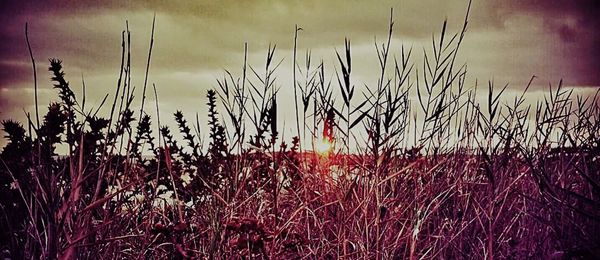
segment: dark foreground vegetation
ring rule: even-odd
[[[159,102],[145,104],[146,95],[156,95],[156,87],[144,84],[138,90],[141,107],[133,108],[135,90],[131,84],[128,31],[123,32],[122,65],[114,96],[101,103],[111,110],[103,116],[74,95],[59,60],[51,60],[49,70],[60,99],[23,124],[9,120],[2,123],[8,143],[1,153],[0,182],[0,245],[4,254],[16,259],[165,259],[208,258],[281,259],[393,258],[494,259],[600,258],[600,109],[597,96],[577,97],[559,83],[537,104],[527,105],[522,94],[509,103],[501,98],[505,88],[495,88],[493,83],[477,87],[466,82],[467,67],[454,64],[467,27],[467,20],[457,34],[448,33],[445,22],[420,63],[413,63],[413,49],[389,47],[394,23],[390,20],[389,37],[376,45],[381,74],[373,76],[377,83],[355,92],[350,41],[339,54],[336,68],[311,63],[310,53],[298,58],[294,47],[294,83],[290,85],[296,95],[294,138],[283,139],[277,119],[276,48],[269,48],[266,63],[253,67],[244,60],[239,77],[229,73],[218,81],[219,89],[207,91],[208,122],[188,121],[180,111],[174,115],[177,129],[169,128],[144,111],[160,113]],[[320,142],[335,143],[335,149],[319,153],[311,152]],[[199,134],[200,125],[208,126],[206,141]],[[488,99],[482,103],[475,100],[482,92]]]

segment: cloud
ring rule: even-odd
[[[497,13],[506,19],[518,15],[525,15],[539,17],[543,22],[543,28],[554,36],[549,43],[554,52],[556,62],[566,64],[570,67],[564,71],[569,75],[571,82],[575,85],[600,85],[600,74],[597,70],[600,66],[600,34],[596,33],[600,25],[600,2],[595,0],[556,0],[552,1],[538,0],[518,0],[504,1],[496,0],[493,4]]]
[[[0,119],[11,117],[32,105],[31,93],[19,90],[32,87],[32,74],[24,34],[24,24],[28,22],[32,47],[37,63],[38,81],[47,101],[52,93],[46,59],[56,57],[63,60],[67,78],[75,89],[79,89],[82,75],[87,79],[89,103],[114,91],[120,63],[121,33],[128,20],[132,38],[133,85],[142,86],[153,15],[157,17],[156,31],[149,83],[156,83],[163,103],[172,111],[180,104],[184,110],[204,109],[202,100],[207,89],[215,86],[215,78],[221,77],[223,68],[238,72],[243,58],[243,42],[248,42],[250,63],[261,67],[267,45],[278,44],[278,58],[284,58],[279,81],[282,88],[288,85],[294,27],[297,23],[303,29],[299,35],[300,53],[312,48],[315,62],[322,57],[331,71],[335,62],[335,48],[340,48],[346,36],[352,40],[356,85],[372,84],[376,77],[372,75],[377,68],[374,40],[380,41],[386,37],[390,8],[394,7],[395,53],[402,42],[414,49],[414,61],[420,65],[422,47],[429,48],[433,34],[438,34],[444,20],[448,19],[450,32],[457,32],[462,25],[468,1],[459,0],[449,1],[426,0],[420,1],[370,1],[338,0],[274,1],[268,0],[246,1],[178,1],[176,5],[169,1],[156,0],[146,1],[28,1],[9,0],[0,2],[0,34],[4,36],[0,44],[0,89],[10,90],[10,94],[0,96],[0,110],[14,112],[0,114]],[[467,62],[472,77],[485,81],[493,78],[499,84],[510,83],[513,88],[520,89],[532,75],[537,75],[542,85],[564,78],[568,85],[600,86],[600,74],[596,72],[600,64],[599,37],[594,28],[600,28],[597,1],[492,0],[488,1],[473,1],[468,31],[460,56],[460,62]]]

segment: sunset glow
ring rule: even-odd
[[[335,145],[325,138],[324,138],[315,143],[315,152],[322,156],[329,155],[333,150],[334,146]]]

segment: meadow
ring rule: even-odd
[[[160,115],[160,98],[154,85],[146,82],[137,91],[131,83],[129,30],[123,31],[120,74],[113,94],[105,96],[101,106],[109,109],[105,116],[73,93],[60,59],[49,60],[49,72],[59,100],[28,114],[28,122],[2,121],[8,143],[0,155],[0,244],[4,254],[14,259],[321,259],[592,259],[600,256],[600,110],[598,92],[590,96],[577,96],[560,82],[549,88],[542,100],[530,105],[524,98],[530,86],[509,102],[504,101],[506,86],[467,83],[467,66],[456,61],[468,26],[468,13],[459,32],[450,33],[446,22],[418,61],[419,48],[390,48],[395,24],[390,18],[388,37],[375,44],[380,73],[372,76],[377,83],[359,91],[353,76],[352,44],[349,39],[337,53],[337,66],[330,68],[293,48],[293,81],[282,86],[294,89],[294,136],[282,138],[283,126],[277,119],[279,101],[278,96],[276,47],[269,47],[264,65],[251,66],[244,57],[240,76],[229,73],[205,94],[209,121],[189,120],[180,111],[162,121],[174,120],[175,128],[161,122],[161,117],[151,118],[147,110]],[[205,139],[199,131],[201,126],[209,130]],[[147,96],[154,96],[155,103],[146,102]]]

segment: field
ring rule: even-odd
[[[390,20],[388,37],[376,43],[380,74],[373,76],[378,83],[361,92],[355,88],[351,42],[337,53],[338,65],[332,68],[310,62],[310,56],[293,54],[294,80],[283,87],[294,88],[295,125],[292,137],[284,137],[276,116],[283,100],[278,100],[276,47],[269,47],[264,64],[252,67],[244,58],[241,75],[230,75],[218,80],[218,88],[206,91],[209,122],[187,119],[180,111],[167,118],[151,118],[147,111],[160,115],[160,98],[153,84],[145,84],[136,90],[131,86],[130,44],[127,30],[123,32],[121,66],[116,89],[101,102],[110,111],[105,115],[86,106],[84,97],[75,97],[60,60],[50,59],[49,70],[60,101],[28,114],[29,122],[2,121],[8,143],[0,155],[0,245],[4,254],[16,259],[305,259],[361,258],[366,259],[600,259],[600,104],[598,95],[578,96],[558,82],[536,104],[525,101],[529,85],[509,103],[505,97],[506,86],[498,87],[492,82],[478,86],[466,81],[467,67],[455,62],[468,26],[468,14],[460,31],[451,34],[444,22],[428,50],[423,49],[423,60],[415,61],[416,48],[390,49],[395,22]],[[202,139],[201,125],[208,129],[207,138]],[[147,96],[154,96],[155,104],[146,102]]]

